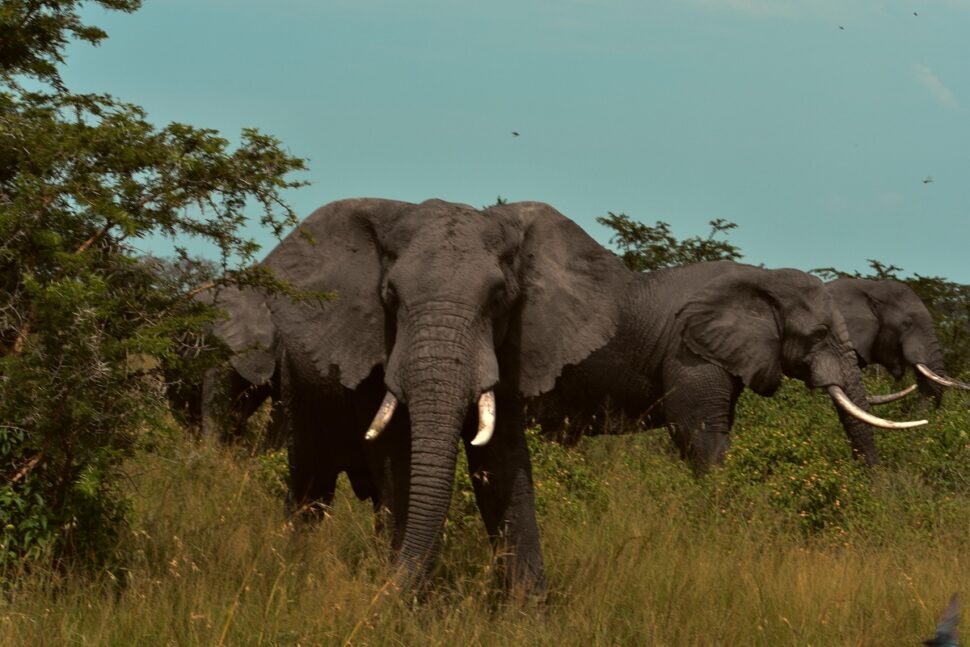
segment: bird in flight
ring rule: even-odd
[[[959,619],[958,596],[955,592],[951,598],[950,602],[946,611],[940,621],[937,627],[935,636],[929,639],[923,641],[923,644],[932,647],[959,647],[958,640],[958,631],[957,627]]]
[[[839,29],[844,31],[844,26],[840,25],[839,24]]]
[[[520,133],[516,131],[512,131],[511,134],[515,137],[521,136],[520,135]]]
[[[926,176],[922,181],[923,184],[928,184],[934,182],[933,178],[930,176]]]

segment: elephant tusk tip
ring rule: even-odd
[[[378,437],[380,432],[377,429],[371,428],[367,430],[367,431],[364,437],[365,441],[373,441]]]

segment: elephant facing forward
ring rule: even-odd
[[[809,387],[826,388],[834,400],[854,454],[871,465],[879,461],[870,424],[886,426],[911,426],[926,423],[890,423],[870,415],[857,363],[843,319],[821,281],[803,272],[787,269],[771,270],[720,260],[634,275],[616,298],[621,304],[621,318],[615,338],[578,365],[565,368],[555,391],[536,402],[537,419],[545,431],[568,441],[575,441],[607,399],[625,415],[653,426],[667,425],[681,453],[698,473],[722,462],[729,445],[737,398],[746,385],[761,396],[772,396],[784,375],[804,381]],[[567,435],[563,420],[566,415],[572,421]]]
[[[943,355],[934,330],[932,318],[925,305],[910,287],[900,281],[848,278],[839,278],[826,284],[845,320],[860,366],[875,364],[885,367],[896,380],[901,379],[906,369],[912,367],[916,376],[916,384],[895,394],[871,397],[870,402],[877,404],[898,399],[918,388],[921,395],[934,400],[938,407],[942,401],[943,387],[953,387],[970,390],[970,385],[947,377],[943,365]]]
[[[355,199],[330,203],[312,214],[268,255],[263,264],[302,289],[336,292],[336,300],[322,303],[295,302],[279,295],[268,300],[274,326],[284,425],[289,447],[293,505],[332,500],[337,474],[346,471],[358,496],[371,498],[385,514],[394,553],[392,578],[405,589],[422,579],[433,565],[450,500],[458,447],[464,443],[477,502],[507,587],[539,595],[545,587],[521,398],[551,390],[564,365],[580,362],[612,337],[618,316],[611,296],[630,274],[619,261],[563,215],[544,203],[505,204],[483,210],[435,199],[419,204],[376,199]]]

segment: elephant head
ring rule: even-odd
[[[786,269],[770,270],[738,265],[736,271],[725,272],[697,293],[679,312],[684,342],[691,351],[738,377],[752,390],[766,396],[773,394],[780,384],[782,375],[801,380],[811,387],[826,389],[835,403],[854,452],[869,464],[875,464],[878,460],[870,425],[893,428],[910,427],[927,421],[895,423],[877,418],[869,413],[860,373],[844,319],[821,281],[801,271]]]
[[[861,365],[876,364],[884,366],[895,379],[900,380],[908,367],[913,367],[920,393],[940,404],[944,386],[970,389],[970,385],[946,377],[941,349],[935,334],[931,315],[921,300],[910,287],[900,281],[842,278],[825,284],[844,317]],[[878,396],[877,403],[893,400],[912,391],[911,388],[889,396]]]
[[[386,395],[367,434],[375,438],[396,414],[410,416],[410,474],[403,541],[395,558],[397,576],[406,585],[423,575],[433,561],[441,528],[449,505],[458,449],[467,417],[479,416],[479,432],[470,444],[483,445],[504,432],[502,416],[515,418],[495,393],[532,395],[551,389],[563,366],[578,362],[609,339],[615,328],[614,305],[609,298],[614,284],[629,275],[618,260],[552,207],[541,203],[506,204],[480,211],[468,206],[436,200],[416,204],[376,199],[354,199],[331,203],[314,212],[264,260],[281,277],[305,289],[334,292],[337,299],[319,305],[276,297],[269,303],[286,352],[322,378],[337,379],[345,388],[354,389],[377,367],[382,367]],[[394,411],[405,404],[407,415]]]

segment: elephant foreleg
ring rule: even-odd
[[[698,363],[691,366],[680,365],[674,370],[665,373],[665,384],[669,385],[664,401],[664,409],[671,436],[679,448],[682,458],[688,461],[696,473],[704,473],[713,466],[721,465],[730,446],[730,432],[733,421],[735,404],[744,384],[721,368],[705,363]]]
[[[536,516],[531,467],[525,435],[521,403],[516,398],[499,396],[497,407],[497,427],[491,442],[482,447],[472,447],[469,442],[471,434],[465,433],[465,444],[471,478],[478,506],[496,555],[497,570],[506,590],[518,595],[544,598],[546,587]],[[476,426],[473,418],[471,426]]]

